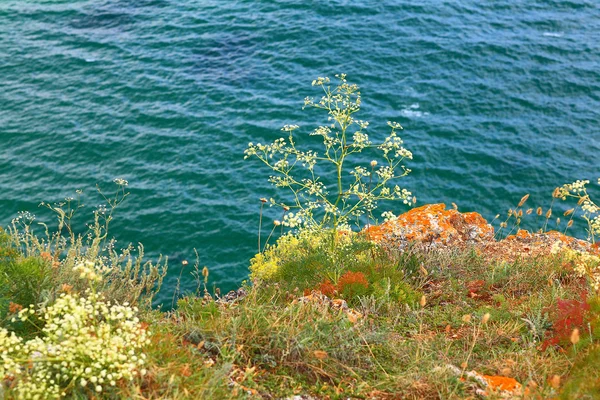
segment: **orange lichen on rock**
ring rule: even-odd
[[[515,235],[511,235],[507,236],[505,240],[511,240],[526,239],[530,239],[532,238],[532,234],[527,231],[528,230],[519,229],[517,233]]]
[[[514,379],[509,377],[501,376],[482,375],[483,379],[487,382],[488,387],[492,390],[498,391],[521,392],[521,384]]]
[[[546,256],[550,255],[555,251],[557,242],[564,248],[568,248],[577,251],[598,254],[598,249],[588,242],[583,240],[571,237],[557,231],[553,231],[542,233],[531,233],[525,230],[520,230],[514,235],[510,235],[506,239],[498,241],[491,241],[483,246],[482,250],[489,258],[500,259],[508,262],[512,262],[518,258],[529,257]]]
[[[448,370],[454,373],[463,381],[467,381],[468,380],[476,384],[476,388],[475,392],[480,396],[485,398],[494,395],[494,398],[504,398],[508,399],[521,398],[524,393],[522,385],[519,382],[512,378],[504,376],[499,376],[485,375],[475,371],[464,371],[453,365],[447,365]]]
[[[424,245],[439,248],[450,247],[454,248],[473,245],[477,251],[491,258],[511,262],[523,257],[533,257],[552,254],[553,247],[558,241],[563,247],[582,252],[589,252],[595,254],[600,254],[600,248],[586,241],[571,237],[556,231],[552,231],[544,233],[533,233],[520,229],[515,234],[507,236],[505,240],[496,241],[494,237],[494,228],[479,214],[475,212],[461,213],[455,209],[447,210],[445,204],[431,204],[412,209],[394,219],[377,226],[371,226],[365,229],[365,233],[371,240],[402,249],[406,248],[410,244]]]
[[[366,233],[374,241],[389,241],[403,245],[411,242],[426,243],[436,246],[446,246],[455,244],[472,243],[493,240],[494,229],[480,214],[472,212],[463,214],[454,209],[446,210],[445,204],[430,204],[413,209],[401,215],[396,219],[388,221],[378,226],[372,226],[366,229]]]

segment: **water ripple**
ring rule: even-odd
[[[456,202],[464,210],[478,210],[488,218],[512,206],[524,193],[531,193],[532,202],[546,203],[554,186],[580,178],[592,179],[600,175],[595,161],[600,150],[600,65],[600,9],[597,2],[544,1],[452,2],[365,1],[359,4],[345,0],[313,3],[291,0],[280,1],[120,0],[36,1],[4,0],[0,5],[0,150],[0,224],[7,224],[18,210],[29,209],[42,214],[38,202],[57,200],[83,187],[91,207],[100,201],[94,194],[94,183],[108,189],[114,176],[124,177],[131,182],[132,198],[118,213],[114,231],[122,242],[144,242],[148,255],[169,254],[175,262],[191,258],[196,247],[218,285],[228,290],[245,277],[256,239],[258,198],[278,194],[266,181],[267,170],[241,159],[246,143],[275,140],[283,123],[299,123],[305,132],[326,121],[316,113],[301,110],[303,97],[314,94],[308,83],[316,76],[346,72],[362,86],[365,103],[362,118],[371,121],[370,135],[378,138],[386,132],[385,120],[397,120],[405,126],[403,137],[415,155],[412,174],[403,183],[424,202]]]

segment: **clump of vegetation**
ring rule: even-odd
[[[148,342],[146,327],[140,320],[140,307],[147,312],[166,272],[166,264],[142,263],[143,249],[140,245],[137,257],[132,255],[132,246],[119,252],[115,249],[114,240],[108,238],[108,229],[115,210],[127,196],[125,180],[115,180],[118,189],[113,197],[105,197],[107,204],[95,210],[93,223],[88,224],[88,231],[77,235],[71,224],[76,211],[80,209],[81,192],[74,206],[74,199],[47,206],[58,218],[58,229],[52,233],[46,228],[42,237],[33,230],[34,215],[23,213],[13,220],[8,232],[0,229],[0,346],[3,350],[0,356],[0,392],[11,398],[56,398],[106,395],[115,396],[122,386],[145,374],[145,354],[142,349]]]
[[[115,388],[116,384],[134,380],[136,376],[145,374],[144,364],[146,355],[140,351],[147,343],[146,331],[142,326],[137,316],[138,309],[127,304],[112,304],[106,301],[99,294],[89,293],[85,296],[62,293],[49,307],[24,308],[20,310],[12,320],[31,324],[40,331],[33,339],[24,340],[12,332],[0,327],[0,346],[3,350],[0,376],[14,380],[10,390],[19,398],[60,398],[77,391],[88,394],[92,392],[98,393],[107,392],[117,393]],[[39,327],[38,321],[43,321],[43,327]]]
[[[287,234],[280,238],[275,245],[267,247],[266,252],[257,254],[250,262],[251,277],[256,284],[276,284],[284,290],[291,291],[297,290],[308,293],[313,290],[320,290],[330,295],[339,296],[352,303],[358,302],[361,296],[375,295],[379,297],[386,297],[410,304],[416,303],[421,295],[418,289],[413,289],[405,282],[410,279],[418,288],[419,284],[415,279],[419,277],[412,263],[404,264],[407,255],[396,252],[390,252],[369,240],[365,235],[347,232],[334,239],[325,231],[303,230],[297,234]]]

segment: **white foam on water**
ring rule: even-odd
[[[400,111],[400,114],[405,117],[410,118],[419,118],[430,115],[429,114],[429,112],[425,112],[419,111],[420,106],[418,103],[414,103]]]

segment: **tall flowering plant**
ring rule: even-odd
[[[301,150],[297,144],[295,132],[301,128],[297,125],[285,125],[282,129],[287,135],[270,144],[250,143],[245,151],[245,158],[256,157],[274,172],[268,180],[275,186],[288,189],[291,203],[270,200],[271,205],[281,206],[284,211],[282,225],[290,227],[346,229],[354,219],[359,226],[362,218],[372,219],[379,200],[400,200],[409,205],[416,201],[411,192],[392,183],[410,172],[404,165],[405,159],[412,159],[412,153],[403,146],[403,142],[397,132],[403,128],[396,122],[388,122],[391,132],[382,140],[375,142],[366,133],[369,123],[355,118],[360,109],[361,97],[358,85],[347,82],[346,74],[336,75],[338,83],[332,87],[329,78],[320,77],[312,82],[313,86],[321,89],[324,93],[318,101],[307,96],[303,106],[325,111],[328,116],[328,124],[316,127],[309,135],[321,137],[324,147],[323,151]],[[351,157],[368,149],[374,149],[378,154],[378,158],[362,165],[353,162]]]
[[[587,186],[590,180],[578,180],[572,183],[564,185],[555,189],[553,197],[565,200],[572,198],[577,200],[577,206],[566,211],[564,215],[571,218],[567,226],[571,226],[573,217],[577,214],[580,208],[580,214],[587,224],[588,237],[587,238],[592,244],[597,245],[600,234],[600,206],[591,198]],[[600,257],[596,254],[575,251],[564,247],[558,240],[552,250],[554,252],[562,252],[566,259],[572,262],[575,273],[579,276],[587,279],[596,295],[600,295]],[[600,177],[597,182],[600,186]]]
[[[574,216],[577,208],[581,207],[581,214],[583,218],[587,223],[588,227],[588,240],[595,244],[597,236],[600,236],[600,206],[595,203],[587,192],[587,185],[590,183],[589,180],[577,180],[577,181],[555,189],[553,196],[565,200],[568,198],[573,198],[577,200],[577,207],[568,211],[569,214]],[[600,186],[600,177],[597,182]]]

